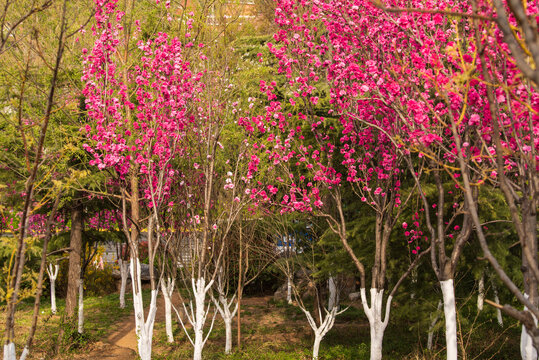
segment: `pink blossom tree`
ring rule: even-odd
[[[122,216],[123,229],[128,240],[131,258],[131,272],[139,355],[144,359],[151,358],[151,347],[159,281],[155,277],[153,265],[163,231],[160,211],[171,204],[167,201],[173,179],[179,174],[171,166],[171,162],[181,151],[185,125],[195,119],[187,112],[195,99],[201,74],[194,74],[183,52],[193,44],[184,44],[178,39],[159,32],[155,38],[137,42],[137,50],[131,51],[130,37],[139,35],[140,29],[138,20],[133,24],[138,28],[132,33],[123,20],[125,14],[117,8],[117,1],[96,1],[96,24],[93,29],[96,40],[94,46],[86,56],[84,74],[86,105],[91,122],[84,129],[88,135],[88,143],[84,148],[95,157],[90,163],[101,169],[112,168],[121,182]],[[139,249],[138,244],[141,228],[147,228],[152,294],[148,315],[145,319],[141,288]],[[143,220],[140,212],[147,212],[148,216]]]

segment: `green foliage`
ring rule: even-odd
[[[365,360],[369,359],[370,353],[369,344],[362,343],[356,346],[348,346],[338,345],[321,350],[320,358],[321,360],[326,359],[345,360],[350,359]]]
[[[35,238],[26,238],[26,258],[25,269],[23,273],[19,298],[22,301],[34,297],[37,284],[37,280],[41,255],[41,249],[40,242]],[[12,291],[9,290],[12,277],[11,272],[16,250],[17,242],[17,237],[3,236],[0,239],[0,305],[5,304]]]
[[[92,262],[88,266],[85,274],[84,285],[85,296],[103,296],[112,293],[116,291],[116,281],[112,275],[113,267],[109,264],[105,264],[103,269],[100,268]],[[61,262],[57,280],[56,281],[56,291],[59,296],[64,296],[67,290],[68,265],[68,261]]]

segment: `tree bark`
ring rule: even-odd
[[[78,333],[81,334],[83,333],[84,325],[84,304],[83,299],[84,301],[84,282],[83,278],[79,278],[79,288],[78,309]]]
[[[56,304],[55,287],[55,282],[57,278],[59,267],[56,263],[53,268],[52,264],[49,264],[49,268],[47,268],[47,272],[49,276],[50,281],[51,303],[51,312],[52,314],[56,314],[57,310]]]
[[[484,274],[482,274],[478,284],[478,291],[477,306],[478,312],[482,311],[483,309],[484,300],[485,296],[484,279]]]
[[[121,309],[125,308],[125,297],[127,282],[127,277],[129,270],[129,263],[120,258],[119,260],[120,272],[121,279],[120,292],[119,299],[120,303],[120,307]]]
[[[456,306],[455,301],[453,279],[440,281],[442,291],[444,307],[446,334],[447,360],[457,360],[458,351],[457,338]]]
[[[332,307],[338,307],[339,305],[339,295],[337,290],[336,281],[335,277],[331,276],[328,281],[329,294],[328,301],[328,309],[330,310],[334,308]]]
[[[167,282],[163,279],[161,279],[161,287],[164,299],[165,313],[165,320],[167,339],[168,343],[173,343],[174,341],[172,326],[172,296],[174,289],[175,284],[175,280],[167,277]]]
[[[65,316],[69,319],[74,317],[77,297],[77,293],[79,286],[79,282],[81,271],[82,236],[83,220],[83,212],[81,204],[78,204],[72,209],[71,214],[70,250],[69,259],[68,280],[65,307]]]
[[[363,308],[369,321],[371,342],[370,347],[370,360],[382,360],[382,349],[384,333],[388,323],[390,311],[390,307],[392,300],[392,295],[388,296],[385,314],[382,314],[383,302],[383,294],[384,290],[380,290],[375,288],[371,288],[370,291],[371,306],[369,307],[367,301],[365,288],[361,288],[360,291]]]

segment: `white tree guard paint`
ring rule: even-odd
[[[4,349],[3,360],[16,360],[15,344],[11,342],[9,343],[4,345]]]
[[[219,312],[225,324],[225,353],[230,354],[232,350],[232,321],[236,314],[238,309],[238,305],[235,301],[235,294],[230,300],[221,292],[220,292],[217,300],[212,295],[212,300]],[[233,311],[231,308],[235,303]]]
[[[130,259],[130,266],[131,278],[135,280],[134,271],[137,275],[136,277],[137,281],[132,281],[133,297],[133,301],[135,316],[135,320],[137,340],[138,349],[141,360],[151,360],[152,347],[153,331],[155,321],[155,317],[157,309],[157,299],[158,289],[151,290],[151,300],[147,317],[144,316],[144,307],[141,289],[141,280],[140,276],[141,272],[140,263],[139,259]]]
[[[121,278],[120,293],[119,299],[120,301],[120,308],[125,308],[125,294],[126,290],[127,278],[129,271],[129,263],[124,261],[121,259],[119,259],[120,273]]]
[[[57,278],[59,268],[58,264],[54,265],[54,270],[52,264],[49,264],[48,268],[46,268],[50,280],[51,304],[51,312],[52,314],[56,314],[57,310],[56,302],[55,289],[55,282]]]
[[[332,307],[338,307],[339,305],[339,295],[337,290],[336,281],[335,277],[331,276],[328,280],[329,297],[328,298],[328,309],[330,310],[334,308]]]
[[[83,333],[84,323],[84,302],[83,304],[84,296],[84,289],[83,285],[84,285],[83,279],[79,279],[79,289],[78,310],[78,333],[81,334]]]
[[[444,305],[445,324],[446,336],[447,360],[457,360],[458,351],[457,338],[456,306],[455,302],[453,278],[448,280],[440,281]]]
[[[204,346],[205,340],[203,336],[203,327],[206,319],[207,313],[205,310],[205,299],[208,289],[206,289],[205,279],[201,277],[196,280],[192,278],[192,284],[194,292],[195,298],[195,317],[193,327],[195,335],[194,348],[193,360],[202,360],[202,351]]]
[[[186,304],[182,303],[183,308],[188,320],[192,326],[195,339],[191,337],[178,311],[174,308],[180,323],[186,335],[193,346],[194,347],[193,360],[201,360],[203,348],[212,330],[217,312],[215,310],[210,327],[204,339],[203,334],[203,328],[208,314],[211,308],[210,303],[205,309],[205,299],[207,293],[215,281],[211,280],[207,285],[204,278],[202,277],[197,279],[193,278],[191,280],[191,285],[193,290],[193,294],[195,298],[195,305],[190,301],[188,305],[189,309],[188,311]]]
[[[429,327],[428,334],[427,349],[432,351],[434,333],[434,329],[440,317],[440,311],[443,304],[443,302],[439,301],[437,306],[437,310],[436,311],[435,316],[432,317],[432,320]]]
[[[287,300],[288,304],[292,304],[292,282],[289,275],[288,277],[287,275]]]
[[[14,343],[10,343],[6,345],[4,345],[4,350],[3,359],[6,360],[17,360],[16,355],[15,345]],[[25,360],[29,354],[29,349],[25,346],[19,360]]]
[[[492,281],[492,285],[494,294],[494,300],[496,304],[500,304],[497,288],[494,282],[495,281]],[[498,323],[502,328],[503,326],[503,320],[501,311],[498,307],[496,310],[497,315],[497,319]]]
[[[21,355],[19,359],[20,360],[25,360],[29,354],[29,349],[25,346]]]
[[[163,294],[165,306],[165,320],[167,339],[168,343],[173,343],[174,341],[173,333],[172,328],[172,303],[171,301],[174,289],[175,283],[175,279],[168,277],[166,283],[164,279],[161,279],[161,289]]]
[[[300,307],[302,311],[303,311],[307,318],[309,324],[314,332],[315,336],[313,347],[313,360],[317,360],[319,352],[320,344],[322,340],[329,330],[333,327],[336,317],[339,313],[337,311],[337,307],[335,306],[329,311],[324,308],[325,314],[321,313],[320,308],[318,316],[323,319],[319,326],[317,324],[311,313],[301,306]]]
[[[533,347],[533,343],[532,339],[526,330],[524,325],[522,325],[520,348],[522,360],[537,360],[538,356],[536,349]],[[537,321],[536,317],[532,314],[534,320],[536,326],[537,325]],[[527,299],[529,295],[525,293],[524,295]],[[524,311],[526,311],[528,307],[524,306]]]
[[[382,318],[383,297],[384,289],[379,290],[374,288],[370,289],[371,306],[369,307],[367,301],[365,288],[361,288],[360,291],[363,308],[366,315],[369,321],[371,342],[370,349],[370,360],[378,360],[382,359],[382,348],[384,333],[388,323],[392,298],[392,296],[389,296],[386,303],[385,316]]]
[[[483,310],[484,301],[485,297],[484,278],[484,275],[483,273],[480,279],[479,278],[478,289],[477,308],[479,312]]]

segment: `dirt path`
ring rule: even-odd
[[[275,332],[261,331],[255,331],[249,334],[244,335],[243,341],[247,342],[252,341],[256,341],[262,343],[270,343],[277,347],[279,342],[286,343],[293,342],[298,336],[290,337],[291,332],[297,335],[300,332],[310,333],[310,329],[302,317],[293,320],[285,318],[281,311],[268,311],[268,301],[272,298],[268,296],[264,297],[250,297],[242,299],[242,309],[246,312],[242,317],[242,323],[247,325],[251,324],[261,329],[279,328],[279,333],[283,336],[275,337]],[[71,359],[81,360],[100,359],[133,360],[137,360],[137,343],[135,329],[135,322],[132,313],[122,321],[113,325],[109,334],[106,339],[101,342],[93,343],[86,353],[77,355]],[[162,296],[158,296],[156,323],[165,322],[164,305],[164,300]],[[176,293],[172,303],[178,304],[180,301]]]
[[[135,328],[135,320],[132,314],[122,321],[114,325],[112,331],[103,342],[97,342],[92,345],[89,353],[77,355],[74,359],[80,360],[99,359],[133,360],[137,359],[137,340]],[[165,322],[164,305],[164,300],[162,296],[158,296],[157,303],[156,323],[161,322]],[[176,303],[180,300],[172,299]],[[147,308],[145,314],[147,316]]]

